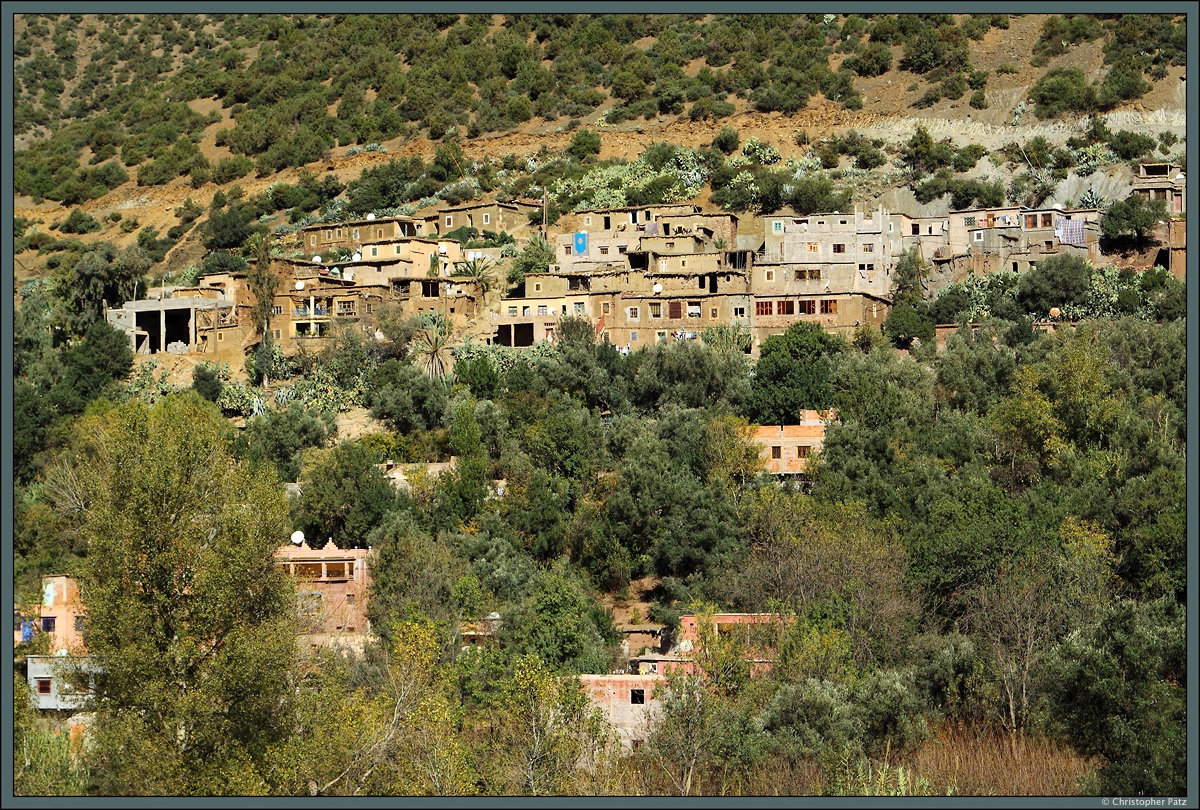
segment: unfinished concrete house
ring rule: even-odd
[[[584,674],[579,676],[581,686],[593,704],[604,712],[605,718],[614,727],[623,746],[636,749],[646,738],[649,731],[658,720],[661,710],[661,693],[657,692],[666,684],[661,675],[617,674]]]
[[[79,687],[79,671],[89,672],[93,669],[89,663],[83,638],[85,615],[77,582],[69,576],[43,576],[42,581],[42,598],[33,633],[49,636],[49,655],[31,655],[26,657],[26,677],[38,710],[77,710],[83,707],[88,695],[88,689]]]
[[[801,478],[806,474],[810,461],[818,455],[823,444],[826,425],[831,418],[835,418],[832,412],[804,409],[798,414],[794,424],[778,425],[765,425],[757,427],[752,439],[761,446],[760,456],[764,463],[765,470],[780,479]]]
[[[240,345],[246,336],[246,325],[239,317],[233,300],[216,296],[212,290],[167,288],[160,292],[161,297],[127,302],[120,307],[105,309],[106,321],[128,335],[132,352],[139,355],[208,353]]]
[[[274,554],[276,567],[296,579],[297,609],[301,624],[298,640],[302,647],[343,646],[360,650],[368,642],[370,627],[365,608],[370,581],[370,549],[339,549],[331,541],[316,549],[303,542],[280,547]]]

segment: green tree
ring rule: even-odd
[[[759,361],[754,367],[748,407],[749,417],[759,424],[795,424],[802,409],[826,409],[833,405],[831,379],[832,359],[845,350],[844,340],[823,331],[817,324],[800,323],[790,325],[782,335],[772,335],[763,342]]]
[[[340,548],[359,548],[366,545],[366,537],[396,505],[396,492],[377,464],[371,453],[359,442],[343,441],[303,472],[300,497],[295,506],[297,526],[316,543],[322,544],[320,538],[329,538]]]
[[[1026,312],[1038,318],[1047,317],[1051,308],[1082,304],[1090,288],[1093,269],[1087,259],[1069,254],[1060,254],[1046,259],[1020,277],[1017,287],[1017,299]]]
[[[1104,757],[1096,791],[1103,795],[1138,796],[1183,796],[1187,790],[1187,726],[1185,618],[1181,605],[1169,597],[1150,603],[1122,601],[1107,607],[1098,620],[1071,634],[1055,652],[1044,671],[1050,709],[1070,742],[1084,754]]]
[[[1101,217],[1101,230],[1104,237],[1111,240],[1128,239],[1143,241],[1148,239],[1159,222],[1168,219],[1165,200],[1149,200],[1135,192],[1124,200],[1112,204]]]
[[[253,327],[265,343],[271,344],[270,320],[274,304],[274,297],[280,279],[271,271],[270,239],[265,233],[255,233],[248,239],[246,246],[253,255],[254,262],[246,275],[254,301],[251,307],[250,316]]]
[[[530,238],[525,248],[513,260],[507,276],[507,281],[509,285],[523,288],[525,276],[530,273],[543,273],[548,271],[550,265],[556,261],[553,246],[541,235],[536,234]]]
[[[231,457],[220,434],[225,424],[213,406],[192,393],[167,397],[151,408],[130,402],[102,417],[99,428],[80,438],[88,452],[78,472],[83,503],[81,530],[89,545],[80,593],[88,618],[84,638],[96,675],[91,705],[97,717],[85,759],[97,793],[170,795],[259,792],[265,788],[255,762],[279,735],[287,707],[286,678],[295,644],[292,602],[287,582],[274,566],[272,554],[289,529],[285,500],[273,475],[257,473]]]
[[[319,413],[305,408],[298,403],[291,402],[281,411],[268,411],[248,421],[244,432],[248,457],[255,461],[264,460],[274,465],[281,481],[292,482],[298,479],[300,472],[299,454],[302,448],[322,448],[337,431],[335,419],[331,413]]]
[[[98,321],[91,324],[82,338],[64,350],[61,357],[61,375],[48,392],[48,401],[61,413],[80,414],[88,402],[110,390],[114,382],[126,378],[132,369],[133,357],[128,338],[122,331],[102,321]]]

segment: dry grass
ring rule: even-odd
[[[951,727],[945,727],[903,763],[914,771],[927,777],[934,795],[949,793],[961,796],[1045,796],[1080,795],[1080,778],[1094,770],[1098,764],[1077,754],[1065,745],[1057,742],[1025,738],[1017,741],[1014,752],[1008,734]]]

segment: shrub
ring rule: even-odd
[[[892,63],[892,56],[888,47],[881,42],[871,42],[861,47],[858,53],[845,60],[843,67],[853,71],[858,75],[864,77],[872,77],[881,75],[891,69]]]
[[[101,229],[101,225],[95,218],[79,209],[75,208],[71,212],[59,228],[64,233],[78,234],[94,232]]]
[[[1049,71],[1035,83],[1029,94],[1035,103],[1035,114],[1041,119],[1052,118],[1068,111],[1091,112],[1097,108],[1097,97],[1095,89],[1088,84],[1082,72],[1076,68],[1056,68]]]
[[[212,181],[218,184],[225,184],[244,177],[254,169],[254,164],[251,159],[243,155],[237,155],[220,160],[211,172]]]
[[[577,160],[582,160],[591,155],[600,154],[601,144],[600,134],[587,128],[574,133],[566,152],[571,157]]]
[[[728,155],[737,150],[739,145],[739,137],[737,129],[731,126],[726,125],[721,128],[717,135],[713,138],[712,147],[720,150],[723,154]]]
[[[1152,137],[1129,131],[1123,130],[1114,135],[1108,142],[1109,148],[1123,160],[1135,160],[1154,150],[1155,142]]]

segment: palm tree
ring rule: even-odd
[[[431,325],[423,328],[414,343],[412,350],[419,366],[433,379],[440,380],[446,375],[447,364],[450,359],[453,340],[448,321],[439,319]]]
[[[486,299],[489,292],[495,287],[497,280],[494,261],[487,257],[477,257],[460,264],[458,274],[475,279],[478,283],[482,298]]]

